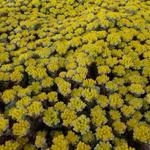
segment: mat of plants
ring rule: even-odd
[[[0,150],[150,150],[150,0],[0,0]]]

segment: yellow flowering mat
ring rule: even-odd
[[[0,0],[0,150],[145,150],[149,150],[150,138],[150,0]]]

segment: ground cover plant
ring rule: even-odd
[[[143,150],[148,150],[150,142],[150,1],[146,0],[0,0],[0,150]]]

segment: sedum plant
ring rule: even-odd
[[[90,119],[85,116],[86,115],[82,115],[77,118],[72,122],[73,130],[80,133],[81,134],[83,134],[87,132],[88,130],[89,132],[90,125],[89,127]]]
[[[0,114],[0,121],[1,119],[0,126],[0,135],[2,136],[4,131],[6,130],[9,124],[9,122],[7,118],[6,120],[2,114]]]
[[[112,128],[107,125],[103,125],[105,126],[99,127],[96,129],[96,138],[99,140],[105,141],[109,141],[113,140],[114,136],[112,132]]]
[[[13,134],[19,137],[25,136],[28,132],[29,128],[30,130],[30,125],[28,121],[24,120],[20,120],[19,122],[15,123],[14,124],[12,128],[13,130]]]
[[[146,150],[150,148],[150,41],[150,17],[149,13],[150,7],[150,2],[146,0],[120,0],[116,1],[112,0],[1,0],[0,3],[0,150],[143,150],[146,146]]]
[[[43,120],[44,123],[48,126],[53,126],[58,124],[59,122],[58,114],[57,111],[53,110],[55,109],[50,107],[48,109],[44,111]]]

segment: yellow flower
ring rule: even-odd
[[[43,79],[41,83],[42,87],[44,88],[48,88],[52,86],[53,86],[53,79],[51,77],[47,77]]]
[[[117,84],[119,86],[120,86],[124,85],[125,81],[125,79],[117,77],[116,76],[113,80],[113,82]]]
[[[26,114],[26,110],[22,108],[11,108],[9,111],[9,116],[13,117],[11,118],[14,119],[18,121],[22,119],[23,119]]]
[[[75,71],[71,72],[73,71],[69,71],[67,72],[63,71],[59,73],[59,77],[63,78],[68,77],[66,78],[71,78],[72,77],[74,73],[73,72]]]
[[[10,79],[10,74],[9,73],[1,72],[0,70],[0,81],[9,81]]]
[[[110,45],[114,45],[114,46],[118,45],[121,41],[121,37],[120,37],[119,33],[112,33],[107,36],[107,41],[108,41]]]
[[[43,67],[32,66],[28,66],[26,69],[26,72],[34,78],[32,79],[40,80],[45,79],[43,78],[47,77],[46,69]]]
[[[112,52],[112,56],[114,56],[118,58],[122,58],[123,54],[124,54],[122,50],[120,49],[112,49],[111,54]],[[118,46],[120,48],[125,47],[126,42],[125,44],[125,42],[121,42]],[[114,68],[116,67],[118,66],[114,66]]]
[[[8,89],[4,91],[2,95],[2,99],[5,104],[9,103],[15,100],[16,94],[16,92],[12,89]]]
[[[86,133],[88,130],[89,132],[90,126],[89,127],[90,119],[84,115],[81,115],[72,122],[73,130],[82,134],[82,135]]]
[[[49,59],[48,58],[45,58],[41,59],[37,62],[40,63],[36,65],[39,67],[42,67],[46,65],[48,65],[49,61]]]
[[[24,53],[19,56],[18,61],[21,63],[23,63],[27,60],[32,57],[33,53],[34,52],[31,51]]]
[[[60,121],[58,117],[58,112],[53,109],[55,108],[50,107],[44,111],[43,121],[46,125],[50,127],[53,126],[57,125]]]
[[[110,81],[106,83],[106,86],[107,90],[112,91],[110,92],[114,92],[118,90],[118,85],[112,81]]]
[[[2,64],[9,61],[9,53],[7,52],[3,52],[1,53],[0,54],[0,64]]]
[[[7,128],[9,124],[9,122],[7,118],[6,120],[2,114],[0,114],[0,137],[2,134]]]
[[[95,85],[95,81],[92,79],[85,79],[83,82],[83,86],[86,87],[91,88],[89,87],[94,87]]]
[[[75,111],[67,108],[62,112],[61,116],[63,123],[64,126],[68,126],[67,127],[72,125],[72,123],[76,118],[77,117]]]
[[[99,39],[103,39],[107,36],[107,32],[104,30],[100,31],[97,32],[98,36]]]
[[[42,101],[40,102],[47,100],[47,94],[44,92],[42,92],[36,96],[33,96],[32,99],[36,101]]]
[[[130,100],[135,98],[132,94],[128,94],[128,92],[125,96],[125,101],[129,103]]]
[[[117,110],[110,110],[109,114],[110,114],[111,119],[115,120],[119,120],[121,117],[121,113]]]
[[[119,90],[118,88],[119,92],[119,94],[122,95],[126,95],[128,91],[128,88],[125,86],[119,86]]]
[[[133,106],[131,106],[123,105],[121,109],[121,111],[125,117],[129,117],[134,114],[135,110]]]
[[[108,142],[101,142],[95,146],[94,150],[111,150],[112,148],[111,144]]]
[[[131,84],[131,86],[129,86],[129,91],[130,91],[134,94],[140,95],[145,93],[145,92],[142,85],[140,84]]]
[[[95,107],[91,109],[91,115],[90,113],[91,117],[91,120],[93,124],[93,125],[98,126],[100,126],[106,123],[107,121],[107,119],[105,115],[105,111],[101,109],[99,105],[95,106]]]
[[[150,126],[148,124],[144,123],[140,123],[134,128],[133,132],[133,136],[134,138],[135,139],[141,142],[146,143],[150,143]]]
[[[82,46],[82,51],[83,51],[89,54],[89,55],[88,57],[88,54],[86,58],[86,60],[83,56],[82,60],[83,62],[86,61],[86,63],[87,65],[92,63],[92,60],[89,56],[91,56],[92,57],[97,57],[100,53],[101,55],[102,49],[102,47],[100,42],[98,41],[96,42],[95,43],[95,44],[90,43]],[[88,61],[89,59],[89,63]]]
[[[58,41],[54,43],[54,47],[57,53],[61,55],[65,54],[67,51],[70,45],[70,43],[66,40],[61,40],[63,41]]]
[[[53,143],[51,147],[51,150],[68,150],[69,148],[69,144],[66,138],[62,135],[57,135],[59,136],[54,137],[52,141]]]
[[[75,74],[72,78],[73,81],[81,83],[79,82],[82,82],[84,79],[85,81],[86,75],[83,73],[77,73],[79,74]]]
[[[20,148],[20,144],[18,142],[11,140],[9,140],[5,142],[5,145],[0,145],[0,150],[15,150]]]
[[[87,68],[83,67],[77,67],[76,71],[72,78],[72,80],[73,80],[77,82],[83,82],[83,79],[84,81],[88,72]]]
[[[69,104],[68,102],[68,107],[71,109],[78,111],[81,111],[85,108],[86,104],[78,97],[73,97],[72,99],[71,97]]]
[[[101,74],[109,74],[111,70],[109,67],[110,66],[104,65],[100,66],[98,68],[98,73]]]
[[[87,16],[87,21],[90,22],[95,18],[95,15],[93,13],[89,13]]]
[[[150,73],[150,70],[149,65],[145,67],[143,67],[143,69],[142,73],[144,77],[148,77]]]
[[[125,28],[121,33],[121,37],[123,41],[127,42],[132,41],[133,37],[135,33],[134,32],[136,31],[132,31],[132,29],[128,28],[127,29]],[[135,29],[133,29],[133,30],[134,30]]]
[[[26,67],[27,66],[31,66],[29,65],[34,66],[35,66],[37,62],[36,61],[35,59],[31,58],[29,59],[25,62]]]
[[[112,93],[109,97],[110,102],[110,106],[113,108],[120,108],[123,104],[123,99],[120,97],[122,96],[116,93],[113,94]]]
[[[57,96],[57,92],[51,91],[53,92],[50,92],[47,94],[49,102],[57,102],[58,100]]]
[[[14,71],[18,72],[17,71],[21,73],[25,72],[24,71],[24,67],[21,65],[17,66],[16,66],[14,70]]]
[[[67,78],[72,78],[75,72],[74,70],[68,70],[67,73],[65,73],[63,72],[64,73],[63,76],[66,76]],[[62,75],[62,72],[61,75]],[[59,74],[60,75],[60,74]],[[62,76],[61,77],[62,77]]]
[[[105,141],[109,141],[113,140],[114,137],[111,127],[107,126],[109,125],[105,125],[101,127],[98,127],[96,130],[96,138],[99,140]]]
[[[86,133],[82,135],[82,141],[86,143],[90,143],[94,141],[95,140],[94,133],[93,135],[92,131],[90,131],[86,132]]]
[[[36,101],[38,102],[35,101],[31,103],[30,106],[27,107],[27,109],[29,116],[39,116],[43,111],[43,107],[41,102],[39,101],[40,102]]]
[[[42,131],[41,131],[37,132],[37,133],[35,141],[35,144],[37,148],[44,148],[46,145],[46,132]]]
[[[48,66],[47,64],[47,68],[49,72],[53,72],[53,73],[57,71],[59,68],[60,67],[59,60],[57,57],[51,57],[51,61],[50,59]]]
[[[99,85],[104,84],[109,81],[109,77],[106,75],[105,74],[98,76],[96,79],[96,80]]]
[[[30,125],[28,121],[24,120],[20,120],[19,122],[15,123],[14,123],[12,128],[13,130],[13,134],[17,136],[21,137],[26,135],[30,128]]]
[[[135,113],[134,113],[132,118],[136,119],[136,120],[140,121],[143,117],[142,113],[139,111],[135,111]]]
[[[28,96],[26,96],[22,98],[16,102],[16,106],[19,108],[24,107],[30,106],[29,105],[32,101],[30,97]]]
[[[91,31],[97,29],[99,25],[99,21],[97,19],[87,24],[86,29],[87,31]]]
[[[97,99],[96,100],[97,103],[103,108],[107,107],[109,102],[108,98],[106,97],[108,96],[103,95],[99,95]]]
[[[79,138],[73,131],[68,131],[66,138],[67,139],[69,143],[74,145],[78,142]]]
[[[100,20],[100,25],[103,29],[107,29],[108,28],[110,23],[105,17],[101,17]],[[112,40],[110,38],[109,36],[109,40]]]
[[[92,43],[96,42],[98,38],[97,39],[96,32],[94,31],[89,31],[91,32],[84,33],[82,36],[82,41],[85,43]]]
[[[77,71],[78,74],[83,74],[85,77],[88,72],[88,69],[84,67],[77,67],[76,71]]]
[[[143,100],[140,98],[134,98],[130,100],[129,103],[129,104],[135,108],[135,109],[140,110],[143,105]]]
[[[90,102],[98,97],[98,90],[95,88],[86,88],[84,89],[82,94],[86,101]]]
[[[73,69],[77,67],[77,63],[75,61],[69,61],[66,63],[66,69],[69,71],[70,71],[70,69]],[[72,74],[74,73],[72,72]],[[69,75],[69,74],[68,75]],[[70,77],[70,76],[69,76]]]
[[[117,57],[108,57],[106,60],[106,64],[110,67],[114,67],[118,62]]]
[[[39,82],[32,82],[32,85],[30,87],[32,90],[32,92],[36,93],[40,93],[38,92],[40,91],[42,87],[41,87]],[[29,90],[30,90],[30,89],[29,88]]]
[[[77,145],[77,146],[76,150],[91,150],[91,147],[83,142],[80,141]]]
[[[150,51],[147,51],[143,53],[145,59],[146,58],[150,58]]]
[[[10,79],[14,82],[20,82],[22,80],[23,76],[23,74],[22,73],[18,71],[14,71],[10,76]]]
[[[129,130],[133,130],[137,125],[138,124],[138,120],[134,118],[132,118],[127,121],[128,128]]]
[[[106,16],[108,19],[109,20],[115,22],[113,21],[118,21],[121,17],[121,15],[119,13],[115,12],[108,11],[106,15]]]
[[[75,31],[75,35],[82,35],[80,34],[84,33],[84,28],[77,28]]]
[[[146,84],[148,82],[147,79],[148,78],[143,77],[138,73],[140,72],[130,72],[126,75],[127,79],[128,80],[132,83],[139,84]]]
[[[121,64],[125,66],[125,68],[129,69],[129,68],[133,66],[133,61],[131,57],[127,55],[125,55],[122,57]]]
[[[71,92],[72,97],[80,97],[82,95],[83,89],[82,87],[78,87],[80,88],[75,88],[72,90],[72,94]]]
[[[60,93],[64,96],[66,96],[71,93],[71,84],[63,79],[59,77],[57,77],[56,79],[55,77],[55,82],[57,85]]]
[[[144,113],[144,118],[145,116],[146,121],[150,123],[150,111],[148,111]]]
[[[114,121],[112,125],[114,129],[117,133],[122,134],[124,133],[126,129],[126,125],[122,122],[118,120],[116,121]]]
[[[81,45],[82,44],[81,37],[79,36],[77,37],[73,37],[71,40],[70,45],[73,47],[77,47]],[[77,33],[79,31],[76,30],[75,32]]]
[[[118,145],[115,147],[115,150],[136,150],[134,148],[130,147],[129,147],[127,143],[123,143]]]
[[[2,65],[0,70],[6,72],[14,70],[13,69],[13,64],[4,64]]]
[[[54,109],[58,110],[56,111],[61,111],[61,112],[65,110],[66,106],[64,103],[65,102],[59,101],[61,102],[57,102],[54,106]]]
[[[43,47],[45,48],[40,47],[36,49],[35,54],[42,58],[48,58],[50,55],[54,50],[50,49],[52,48]]]

